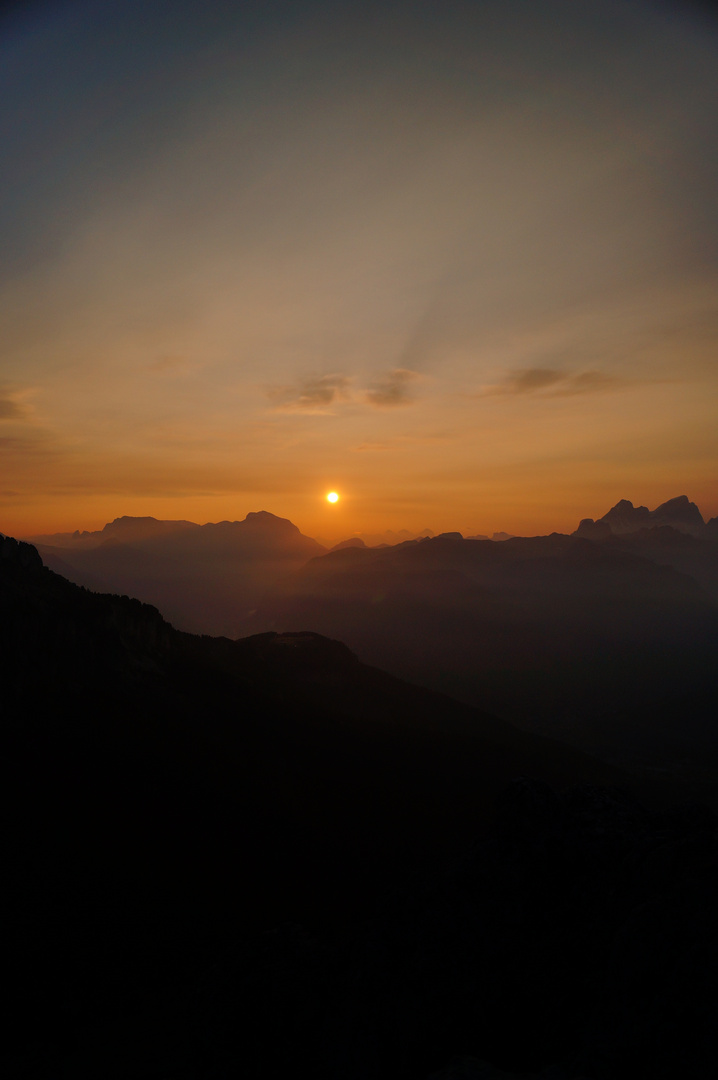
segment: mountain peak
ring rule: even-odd
[[[690,501],[686,495],[681,495],[663,503],[651,511],[645,506],[634,506],[630,500],[620,499],[606,514],[595,522],[591,519],[584,519],[580,524],[577,533],[588,538],[598,539],[609,534],[619,535],[635,532],[641,529],[665,526],[697,536],[701,535],[706,528],[704,520],[696,504]]]
[[[279,523],[285,526],[290,524],[293,528],[297,528],[289,519],[285,519],[265,510],[253,512],[248,512],[243,523],[249,522],[262,524],[270,524]]]
[[[662,504],[653,511],[651,517],[659,524],[682,524],[699,528],[705,524],[703,517],[696,504],[690,501],[686,495],[681,495]]]
[[[116,529],[146,525],[154,525],[158,523],[158,519],[151,516],[146,516],[138,517],[127,515],[123,515],[114,519],[103,527],[102,532],[112,531]]]
[[[613,533],[618,534],[635,531],[650,524],[650,512],[646,506],[635,507],[631,501],[622,499],[605,514],[599,521],[608,525]]]
[[[329,550],[334,551],[341,550],[347,548],[366,548],[367,545],[361,537],[351,537],[336,544]]]

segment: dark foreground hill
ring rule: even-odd
[[[503,1068],[562,1080],[712,1074],[715,1031],[716,882],[712,816],[700,807],[645,810],[606,768],[575,752],[523,734],[473,710],[364,666],[342,644],[309,633],[264,635],[234,643],[176,633],[152,608],[124,597],[87,593],[45,569],[33,547],[0,538],[4,915],[3,974],[7,999],[0,1049],[3,1076],[30,1078],[217,1078],[292,1075],[405,1078],[430,1076],[501,1077]]]

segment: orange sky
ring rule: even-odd
[[[269,4],[263,17],[228,12],[226,5],[176,5],[179,17],[168,27],[162,3],[68,4],[5,35],[0,47],[1,101],[11,102],[1,156],[12,181],[1,211],[8,241],[0,255],[0,531],[16,535],[100,526],[122,513],[206,520],[236,519],[261,508],[292,519],[306,533],[329,539],[390,528],[529,533],[573,529],[582,516],[599,516],[621,497],[651,506],[685,493],[709,516],[718,515],[718,288],[714,157],[718,110],[718,34],[714,25],[680,5],[461,3],[442,4]],[[334,508],[323,497],[333,488],[343,496]]]

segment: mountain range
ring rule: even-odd
[[[519,730],[494,716],[366,665],[342,643],[309,631],[268,632],[235,641],[181,633],[140,600],[88,591],[46,568],[33,546],[0,537],[0,643],[4,897],[3,978],[8,993],[0,1039],[0,1068],[10,1078],[172,1077],[176,1080],[212,1080],[246,1073],[265,1078],[296,1072],[322,1078],[472,1080],[627,1080],[635,1076],[710,1076],[714,1027],[712,985],[718,890],[714,859],[715,819],[703,806],[673,803],[679,789],[668,779],[630,775],[560,743]],[[510,540],[500,544],[445,537],[384,549],[347,548],[311,560],[305,572],[321,581],[346,561],[409,560],[424,592],[455,586],[460,564],[475,549],[504,567],[528,561]],[[566,559],[601,570],[591,541],[547,538]],[[660,578],[670,601],[695,595],[673,571]],[[550,596],[566,581],[543,553],[537,557]],[[646,561],[623,553],[624,585]]]
[[[715,769],[718,746],[715,706],[718,676],[714,659],[718,645],[718,603],[715,592],[718,544],[658,528],[657,535],[610,537],[599,542],[559,535],[510,539],[500,543],[446,537],[380,550],[346,548],[314,560],[295,574],[290,584],[260,605],[252,621],[257,630],[302,627],[342,639],[368,662],[379,664],[404,678],[447,692],[529,729],[559,737],[614,760],[654,768]]]
[[[245,520],[208,525],[121,517],[100,531],[36,538],[45,564],[88,588],[130,595],[156,605],[179,630],[238,638],[264,632],[310,631],[343,641],[365,661],[431,689],[444,692],[529,730],[565,740],[623,766],[681,771],[693,782],[711,786],[718,767],[718,729],[714,720],[718,675],[713,658],[718,646],[718,536],[714,519],[705,524],[698,508],[683,495],[651,511],[622,500],[598,521],[583,521],[571,536],[507,537],[499,543],[448,533],[370,548],[356,536],[328,551],[286,520],[267,513],[249,514]]]

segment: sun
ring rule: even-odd
[[[338,502],[339,498],[339,494],[333,491],[328,493],[326,497],[328,502],[333,504]]]

